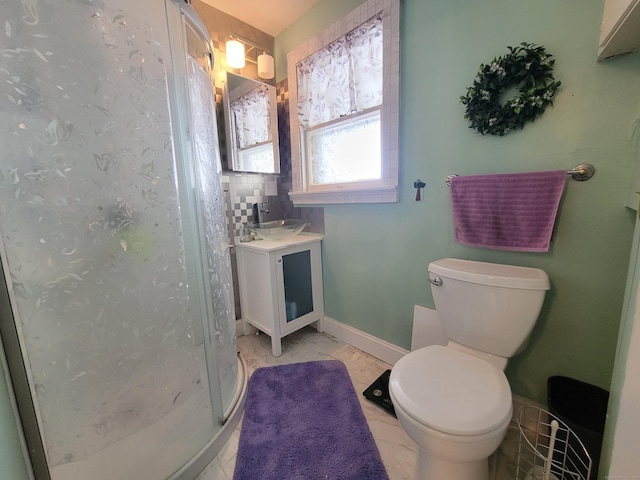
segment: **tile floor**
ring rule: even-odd
[[[391,366],[363,352],[328,335],[319,333],[310,326],[283,338],[283,354],[276,358],[271,353],[270,337],[263,334],[238,337],[239,349],[246,362],[250,374],[258,367],[315,360],[334,359],[342,361],[346,366],[360,400],[364,412],[388,473],[390,480],[412,480],[415,460],[415,446],[394,417],[381,408],[365,399],[362,392]],[[232,480],[240,431],[241,421],[231,438],[211,463],[196,480]],[[506,438],[498,452],[490,460],[490,480],[514,479],[512,454],[515,447],[514,428],[510,428]]]

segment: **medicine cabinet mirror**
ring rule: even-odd
[[[225,113],[225,122],[228,165],[231,170],[262,173],[280,173],[276,94],[275,87],[264,83],[227,72],[223,95],[223,101]]]

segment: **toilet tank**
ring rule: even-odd
[[[431,288],[436,309],[444,330],[450,340],[483,352],[509,358],[513,356],[526,341],[538,318],[546,292],[550,287],[548,275],[541,269],[448,258],[432,262],[429,266]]]

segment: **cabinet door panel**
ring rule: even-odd
[[[314,311],[310,250],[303,251],[282,256],[282,261],[286,318],[287,323]]]

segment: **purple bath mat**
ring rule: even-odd
[[[299,363],[260,368],[255,371],[249,380],[246,405],[241,431],[233,480],[389,480],[344,363],[334,360]]]

